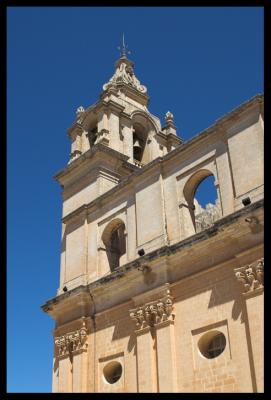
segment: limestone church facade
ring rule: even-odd
[[[263,392],[263,293],[264,289],[263,226],[263,95],[257,95],[221,118],[210,127],[185,143],[177,133],[172,113],[166,112],[164,124],[148,111],[148,91],[135,76],[133,62],[128,59],[125,46],[121,57],[116,61],[114,75],[104,86],[98,102],[86,109],[79,106],[74,124],[67,130],[71,143],[70,161],[55,177],[61,186],[63,202],[60,283],[55,297],[47,301],[41,308],[55,320],[53,372],[53,392],[251,392]],[[209,176],[213,176],[218,200],[204,209],[195,197],[198,186]]]

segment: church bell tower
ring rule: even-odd
[[[264,279],[263,226],[263,95],[257,95],[230,112],[185,144],[177,134],[172,112],[167,112],[163,126],[158,118],[149,112],[147,88],[137,79],[123,38],[120,58],[116,61],[114,75],[103,86],[98,102],[85,109],[81,106],[77,109],[75,122],[68,130],[71,146],[70,158],[66,166],[54,176],[62,188],[63,211],[62,221],[60,283],[55,297],[47,301],[41,308],[55,320],[53,372],[53,392],[78,393],[104,393],[243,392],[263,392],[263,305]],[[217,200],[202,208],[195,196],[201,182],[209,177],[213,179]]]
[[[95,344],[91,342],[91,335],[97,328],[96,314],[99,307],[88,288],[88,284],[94,284],[102,279],[110,279],[110,275],[119,267],[138,258],[139,241],[137,244],[134,210],[135,204],[131,194],[127,195],[125,207],[120,208],[119,201],[114,199],[114,190],[127,182],[130,176],[143,168],[157,158],[165,155],[180,144],[181,140],[177,135],[172,113],[167,112],[163,128],[158,117],[151,114],[147,108],[149,100],[147,89],[137,78],[134,71],[134,62],[127,58],[128,50],[123,38],[120,57],[115,64],[115,72],[109,81],[104,84],[98,101],[86,109],[82,106],[78,107],[75,121],[68,131],[68,135],[71,141],[71,153],[67,166],[54,176],[63,189],[62,238],[60,284],[55,298],[42,308],[55,319],[54,342],[53,392],[74,392],[101,391],[94,382],[95,379],[90,360]],[[106,295],[115,301],[114,296],[118,297],[117,292]],[[109,191],[113,194],[103,201],[104,195]],[[166,237],[162,235],[162,243]]]

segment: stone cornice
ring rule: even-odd
[[[100,103],[99,102],[95,108],[94,112],[97,113],[102,110],[111,110],[117,112],[118,114],[123,112],[125,108],[126,107],[122,105],[113,100],[109,97],[108,100],[103,99]]]
[[[236,222],[239,227],[241,220],[246,227],[248,222],[245,222],[245,217],[263,209],[264,200],[260,200],[235,212],[215,222],[213,226],[209,228],[172,245],[167,245],[152,251],[144,256],[134,260],[118,268],[112,273],[93,282],[85,286],[80,286],[76,288],[72,289],[49,300],[42,306],[43,311],[52,315],[55,313],[54,308],[58,303],[68,300],[72,302],[75,295],[83,294],[86,296],[90,293],[97,293],[105,286],[113,284],[133,271],[136,271],[141,265],[155,262],[155,260],[170,257],[174,255],[178,256],[181,251],[185,251],[193,246],[197,247],[198,246],[204,246],[205,241],[210,240],[217,242],[216,238],[218,234],[229,237],[228,228],[231,232]],[[195,270],[192,274],[196,274]]]
[[[175,135],[171,133],[170,132],[167,136],[168,140],[175,144],[176,145],[178,145],[182,143],[183,142],[181,138],[180,137]]]
[[[108,154],[116,159],[118,159],[126,164],[124,165],[131,170],[135,170],[136,168],[131,164],[127,162],[127,161],[129,157],[115,150],[103,145],[103,144],[98,143],[75,160],[73,161],[69,164],[63,169],[58,172],[54,175],[54,179],[59,180],[78,168],[84,162],[88,159],[92,158],[97,154],[101,153]]]
[[[241,291],[243,294],[248,295],[256,291],[261,292],[264,286],[264,257],[251,264],[234,270],[236,278],[240,285]]]

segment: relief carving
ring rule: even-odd
[[[257,260],[257,262],[240,268],[234,270],[235,274],[236,277],[242,288],[244,293],[258,289],[263,288],[264,286],[264,258]]]
[[[147,88],[145,86],[141,85],[139,80],[136,77],[133,70],[132,65],[127,65],[127,63],[125,62],[121,62],[118,66],[114,74],[110,80],[109,81],[109,82],[103,85],[103,90],[107,90],[111,87],[115,87],[118,83],[125,83],[133,87],[137,90],[142,93],[146,93],[147,92]]]
[[[172,297],[168,294],[163,298],[146,304],[135,309],[130,310],[130,316],[136,323],[136,327],[138,330],[147,327],[147,326],[152,327],[159,323],[170,319],[174,320],[174,314],[172,313],[173,307],[173,301]]]
[[[87,330],[85,321],[83,321],[83,324],[81,328],[72,332],[65,333],[64,335],[56,337],[55,338],[54,342],[57,349],[57,355],[60,356],[66,356],[77,351],[84,350],[88,347],[86,342],[87,336]]]

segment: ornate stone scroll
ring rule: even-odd
[[[55,338],[54,342],[56,347],[58,351],[58,356],[65,356],[72,353],[77,352],[75,351],[85,350],[87,347],[86,338],[87,340],[87,330],[85,321],[83,321],[83,324],[81,328],[72,332],[65,333],[64,335],[56,337]]]
[[[258,289],[260,289],[264,287],[264,258],[261,258],[254,263],[234,270],[237,279],[243,289],[244,293]]]
[[[103,85],[103,90],[107,90],[111,87],[115,87],[119,83],[125,83],[133,87],[137,90],[142,93],[146,93],[147,92],[147,88],[145,86],[141,85],[139,80],[136,77],[134,73],[132,65],[127,64],[127,62],[123,61],[124,62],[120,62],[114,74],[110,80],[109,81],[109,82]]]
[[[173,299],[170,295],[166,295],[164,298],[151,302],[147,303],[144,305],[134,309],[130,309],[130,316],[136,323],[137,329],[142,329],[148,326],[151,327],[161,322],[171,319],[173,320],[175,315],[172,313],[173,307]]]

